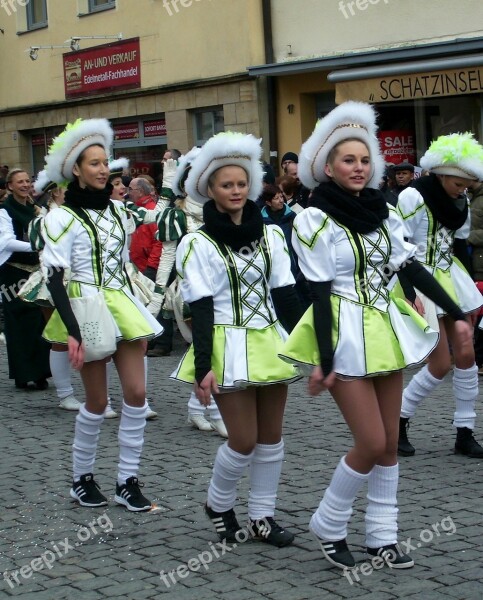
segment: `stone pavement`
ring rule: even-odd
[[[16,391],[7,377],[5,346],[0,347],[0,481],[0,599],[14,597],[39,600],[70,599],[89,600],[109,598],[138,599],[282,600],[337,599],[475,600],[483,598],[483,562],[482,525],[483,467],[481,461],[453,455],[452,406],[450,379],[421,408],[410,433],[417,450],[416,457],[401,459],[400,508],[400,541],[411,540],[416,567],[408,571],[374,570],[367,564],[350,580],[326,564],[306,526],[338,461],[351,442],[346,427],[328,394],[310,400],[303,381],[290,387],[285,429],[286,456],[279,493],[277,518],[296,533],[296,544],[281,550],[251,540],[228,548],[216,544],[217,539],[202,510],[214,455],[222,439],[214,433],[202,433],[186,425],[186,406],[189,390],[166,379],[183,351],[180,341],[171,357],[149,359],[149,394],[160,417],[147,425],[141,475],[148,496],[157,501],[158,512],[132,514],[111,502],[108,508],[82,509],[69,499],[72,434],[75,414],[58,409],[54,391]],[[118,419],[103,423],[95,473],[104,493],[112,499],[116,477]],[[349,541],[357,560],[364,561],[364,500],[357,501],[351,523]],[[247,478],[240,485],[237,514],[246,520]],[[77,373],[74,384],[80,399],[83,395]],[[111,395],[120,398],[116,377]],[[483,424],[478,439],[483,441]]]

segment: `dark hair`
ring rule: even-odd
[[[170,152],[171,154],[171,158],[175,160],[177,160],[180,158],[181,154],[181,153],[178,149],[172,148],[174,149],[169,148],[164,152]]]
[[[282,193],[281,189],[275,185],[267,184],[269,185],[266,185],[260,197],[260,198],[263,203],[270,202],[271,202],[276,195]]]

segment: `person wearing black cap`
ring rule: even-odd
[[[414,165],[413,165],[407,161],[405,161],[391,167],[391,170],[396,183],[396,185],[389,188],[389,195],[394,197],[394,201],[393,204],[396,205],[400,193],[410,185],[414,178]]]
[[[282,169],[286,175],[286,168],[288,164],[293,163],[298,164],[298,155],[292,152],[287,152],[282,156],[281,165]]]

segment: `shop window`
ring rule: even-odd
[[[27,24],[27,28],[29,31],[47,26],[48,22],[46,0],[30,0],[26,7]]]
[[[224,118],[223,109],[217,107],[207,110],[197,111],[193,113],[193,121],[195,145],[202,146],[209,138],[218,133],[224,131]]]
[[[108,9],[115,8],[115,4],[116,4],[115,0],[89,0],[89,4],[88,8],[90,13],[96,12]]]
[[[336,107],[335,100],[335,92],[333,91],[319,93],[315,96],[316,108],[316,118],[320,119],[324,117]]]

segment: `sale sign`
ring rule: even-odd
[[[114,90],[139,88],[141,84],[140,47],[139,38],[132,38],[117,42],[69,53],[63,55],[65,96],[69,98],[105,93]]]
[[[379,132],[378,136],[382,152],[386,163],[390,163],[395,165],[406,161],[415,165],[416,159],[414,136],[413,130],[388,130]]]

